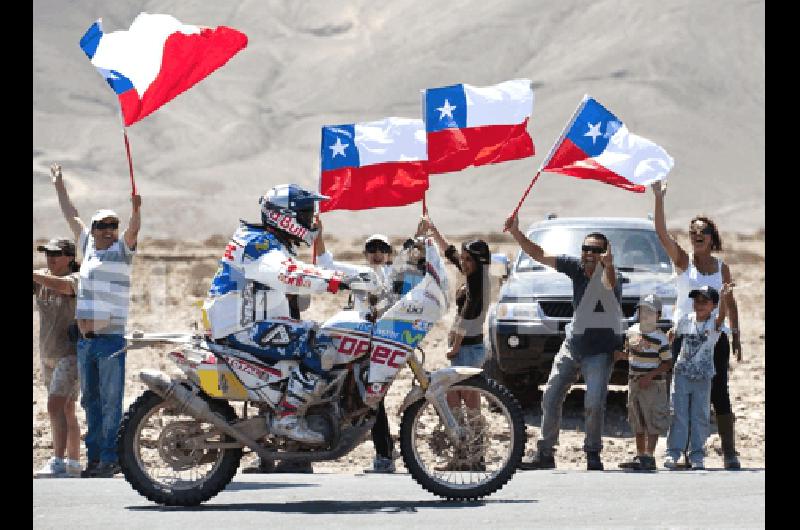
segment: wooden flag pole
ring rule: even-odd
[[[422,207],[423,215],[424,216],[428,214],[428,211],[426,201],[426,191],[423,195],[422,203]]]
[[[136,184],[135,186],[133,167],[132,160],[127,132],[125,127],[123,127],[123,131],[126,150],[127,157],[128,161],[130,178],[132,189],[132,196],[136,196]]]

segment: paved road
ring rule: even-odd
[[[701,472],[679,471],[645,474],[616,471],[602,473],[568,470],[518,472],[503,489],[481,502],[457,503],[443,501],[421,489],[408,474],[386,475],[356,475],[334,474],[237,475],[228,488],[199,508],[167,508],[153,504],[137,494],[123,479],[33,479],[33,528],[129,528],[156,529],[247,528],[406,528],[417,527],[474,529],[479,528],[651,526],[668,527],[734,527],[753,528],[765,526],[765,473],[763,469],[734,472],[711,470]]]

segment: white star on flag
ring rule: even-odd
[[[452,111],[458,107],[456,106],[450,106],[448,99],[445,99],[445,103],[442,107],[438,107],[436,110],[440,111],[440,120],[444,118],[445,115],[449,116],[451,119],[453,118]]]
[[[592,137],[593,145],[596,143],[596,138],[603,135],[600,131],[601,121],[595,124],[588,123],[589,131],[583,135]]]
[[[328,147],[332,150],[332,158],[334,158],[338,155],[346,156],[344,152],[345,148],[349,146],[347,143],[343,144],[340,137],[337,136],[337,140],[335,144]]]

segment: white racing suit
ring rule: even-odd
[[[271,428],[273,433],[308,443],[323,443],[323,435],[307,428],[304,416],[311,396],[325,384],[320,376],[324,371],[319,355],[309,343],[310,333],[316,326],[314,322],[291,319],[289,306],[286,294],[336,293],[343,277],[342,273],[305,264],[292,258],[283,244],[269,231],[244,224],[232,235],[211,285],[204,307],[213,340],[224,339],[228,346],[247,352],[270,361],[297,359],[305,369],[301,372],[298,365],[290,374],[285,395],[277,405]]]

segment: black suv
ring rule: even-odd
[[[508,278],[500,292],[498,302],[491,307],[487,319],[491,351],[486,364],[487,374],[509,387],[521,402],[529,403],[538,396],[537,387],[547,381],[553,359],[564,339],[564,329],[572,316],[572,284],[569,277],[539,263],[520,251],[515,259]],[[531,225],[526,233],[527,237],[541,246],[549,254],[564,254],[579,258],[581,244],[587,234],[597,231],[605,234],[610,239],[616,269],[623,277],[622,300],[625,328],[637,320],[636,305],[641,297],[654,292],[662,299],[663,307],[659,327],[666,331],[671,325],[670,319],[676,298],[672,265],[655,232],[653,222],[647,219],[625,218],[555,218],[551,215],[548,219]],[[612,373],[611,384],[627,385],[627,362],[617,362]]]

